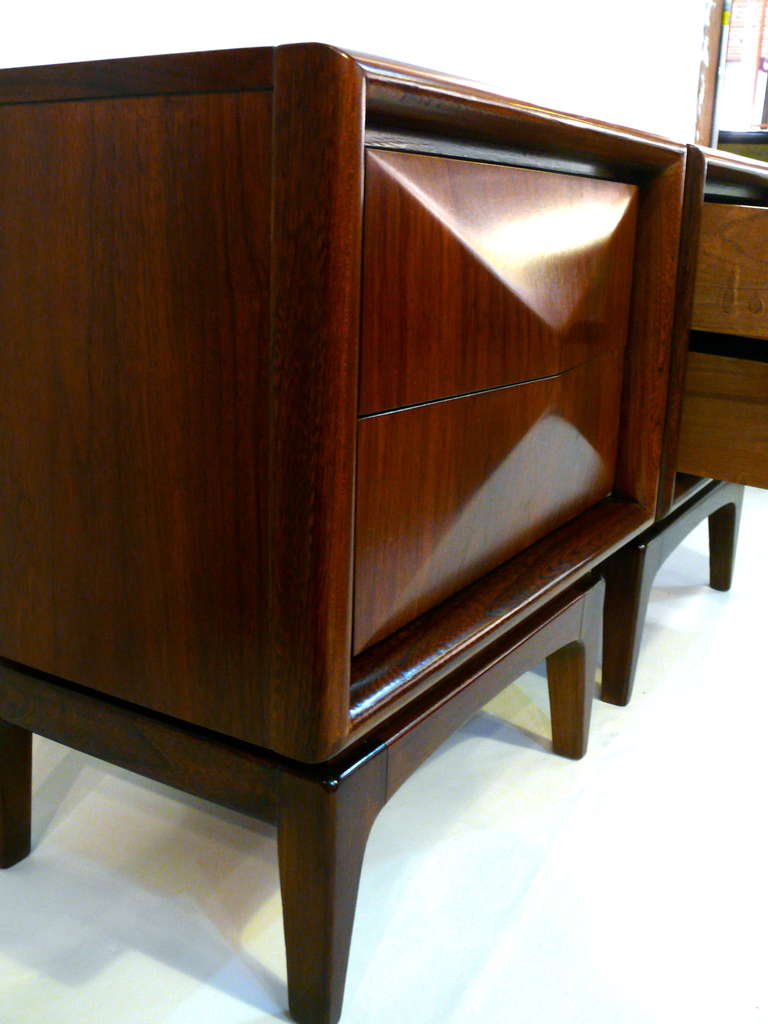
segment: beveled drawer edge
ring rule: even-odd
[[[653,519],[652,514],[633,501],[612,496],[602,501],[442,603],[352,659],[350,699],[350,743],[388,715],[409,703],[470,657],[475,656],[504,633],[582,577],[594,565],[644,529]]]
[[[358,413],[358,422],[384,416],[407,412],[418,409],[492,393],[530,385],[544,381],[561,378],[583,367],[607,358],[615,356],[626,351],[626,340],[601,350],[589,358],[578,362],[554,373],[465,392],[449,395],[401,406],[365,413]]]

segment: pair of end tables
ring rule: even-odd
[[[520,103],[443,75],[312,44],[0,71],[0,437],[0,859],[7,868],[28,854],[33,732],[277,825],[291,1014],[303,1024],[333,1023],[340,1013],[360,867],[369,827],[385,802],[442,740],[523,671],[546,657],[555,752],[574,758],[585,752],[605,587],[604,698],[627,703],[649,584],[660,561],[694,523],[709,515],[713,586],[728,587],[743,483],[768,486],[768,370],[764,275],[767,173],[757,163]]]

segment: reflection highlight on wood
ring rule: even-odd
[[[365,238],[360,412],[369,413],[555,374],[625,343],[630,292],[637,190],[633,185],[478,162],[396,152],[368,151],[366,162]]]
[[[355,583],[355,652],[360,651],[607,495],[612,487],[623,360],[621,352],[614,352],[557,377],[360,420],[359,434]]]

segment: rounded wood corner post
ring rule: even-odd
[[[641,184],[635,259],[635,271],[630,311],[630,332],[622,400],[621,431],[616,473],[616,490],[639,503],[647,512],[650,520],[655,518],[658,496],[669,387],[670,364],[673,336],[680,239],[684,191],[685,149],[682,145],[667,155]]]
[[[688,145],[686,154],[683,203],[676,288],[676,296],[669,375],[669,395],[663,438],[658,499],[656,513],[658,518],[665,516],[671,509],[674,497],[678,446],[682,407],[682,399],[687,362],[700,231],[706,169],[705,156],[697,146]]]
[[[318,762],[331,757],[349,731],[349,685],[352,615],[352,563],[358,372],[358,352],[363,189],[364,79],[359,65],[345,53],[319,43],[283,46],[275,50],[275,83],[273,125],[269,517],[269,609],[270,657],[268,706],[271,747],[297,760]]]

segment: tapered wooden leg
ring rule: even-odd
[[[32,734],[25,729],[0,721],[0,868],[9,868],[29,855],[31,843],[31,780],[32,758]]]
[[[621,706],[628,704],[631,697],[635,672],[652,584],[659,566],[659,559],[654,545],[627,546],[611,558],[605,566],[606,591],[603,636],[602,681],[601,700]]]
[[[553,747],[556,754],[574,759],[583,758],[587,748],[597,662],[599,639],[602,624],[603,586],[599,585],[589,594],[584,603],[580,639],[561,648],[546,658]]]
[[[744,487],[733,487],[734,501],[711,514],[708,519],[709,536],[710,582],[712,588],[721,591],[728,591],[731,586],[743,499]]]
[[[335,1024],[340,1015],[361,866],[370,829],[386,798],[386,752],[382,749],[332,785],[287,774],[282,778],[278,830],[279,859],[288,972],[289,1007],[292,1017],[300,1024]]]

